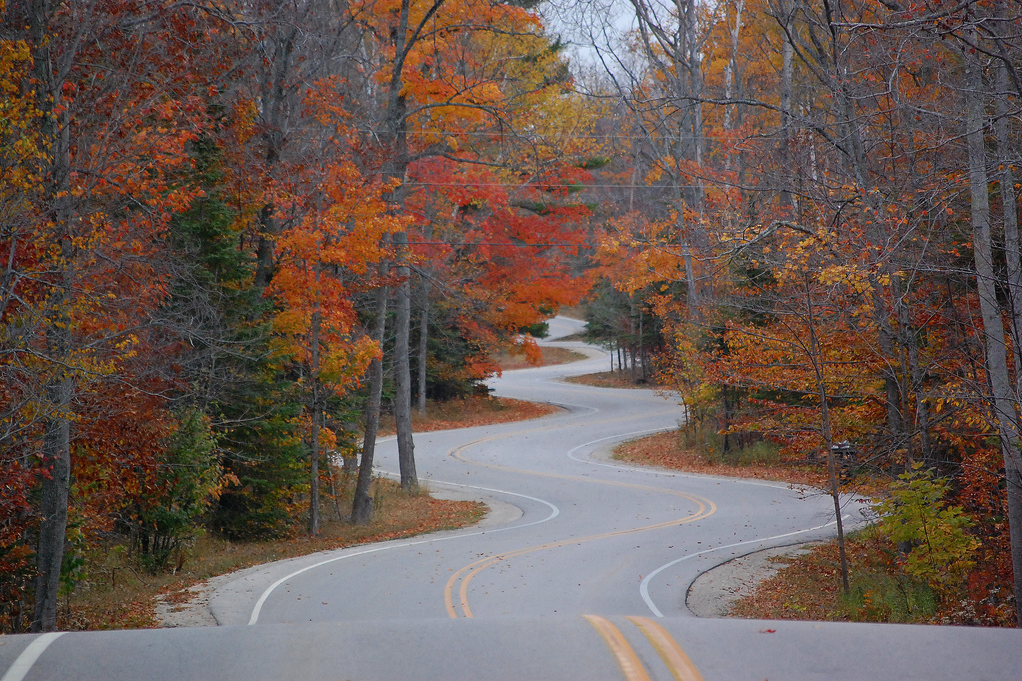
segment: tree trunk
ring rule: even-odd
[[[677,213],[676,222],[679,244],[681,248],[686,286],[686,303],[690,321],[695,321],[699,319],[699,313],[700,300],[694,270],[694,265],[684,211],[685,206],[684,193],[680,185],[681,180],[679,175],[676,184]]]
[[[706,146],[702,105],[704,82],[702,68],[704,47],[699,37],[700,18],[698,13],[701,8],[694,0],[687,0],[688,8],[688,72],[690,79],[690,95],[692,103],[692,123],[693,157],[696,167],[701,169]],[[698,251],[705,252],[709,245],[708,236],[703,226],[705,221],[706,195],[702,174],[698,173],[695,179],[696,185],[693,204],[699,218],[693,244]]]
[[[332,499],[334,512],[334,517],[335,521],[340,522],[343,520],[340,508],[338,494],[338,487],[335,478],[335,467],[330,464],[329,460],[327,461],[330,484],[330,491]]]
[[[56,629],[60,579],[65,547],[71,471],[70,452],[70,421],[62,412],[70,407],[72,392],[71,378],[55,379],[47,388],[47,395],[53,415],[45,421],[44,452],[44,465],[51,474],[41,482],[40,501],[41,520],[37,550],[37,570],[34,617],[31,629],[35,631],[50,631]],[[51,352],[60,352],[58,345],[66,347],[66,334],[56,332],[57,340],[47,342]]]
[[[905,400],[914,399],[915,423],[914,431],[919,434],[919,454],[925,466],[931,469],[938,464],[930,442],[929,411],[925,393],[924,374],[919,362],[918,340],[912,324],[908,301],[899,276],[896,274],[891,277],[891,284],[894,295],[900,337],[899,341],[904,349],[907,367],[906,378],[909,385],[905,391]],[[906,408],[903,412],[907,415],[910,410]]]
[[[895,353],[893,335],[885,319],[878,326],[878,335],[881,352],[886,361],[881,371],[884,380],[887,426],[891,441],[891,450],[898,450],[904,442],[904,423],[901,410],[901,391],[896,372],[897,360]],[[875,297],[874,308],[876,317],[885,317],[886,310],[879,297]]]
[[[630,352],[630,381],[634,384],[637,378],[636,374],[635,357],[636,323],[636,309],[634,295],[629,295],[629,346],[627,352]]]
[[[967,112],[966,128],[968,152],[971,214],[977,287],[982,319],[988,381],[993,394],[993,403],[1006,477],[1010,542],[1016,595],[1022,594],[1022,457],[1019,450],[1019,432],[1018,417],[1008,365],[1004,328],[996,295],[996,274],[990,230],[990,214],[984,133],[985,114],[984,110],[985,96],[982,65],[976,56],[966,53],[968,89],[965,93]],[[1022,627],[1022,608],[1017,608],[1018,625]]]
[[[293,24],[289,27],[285,24],[265,42],[273,46],[273,52],[261,75],[260,84],[260,125],[264,147],[263,151],[266,177],[272,177],[279,161],[284,140],[284,111],[288,94],[287,86],[297,29]],[[274,254],[274,244],[280,228],[275,217],[276,207],[269,202],[261,210],[259,216],[260,231],[256,253],[256,269],[253,286],[258,291],[264,290],[272,278]],[[283,6],[284,2],[278,2],[274,11],[275,15]]]
[[[725,99],[729,100],[733,98],[735,93],[735,82],[739,78],[738,69],[738,54],[740,34],[742,26],[742,15],[744,7],[744,0],[738,0],[735,6],[735,18],[733,26],[729,26],[730,42],[729,60],[725,68]],[[725,105],[723,126],[725,130],[732,130],[734,126],[734,113],[735,105],[729,103]],[[725,160],[725,170],[730,170],[730,155]]]
[[[640,377],[642,382],[647,382],[647,366],[645,353],[644,334],[644,317],[642,309],[640,305],[638,312],[639,320],[639,328],[638,335],[639,349],[638,356],[641,367]]]
[[[35,631],[50,631],[56,629],[60,580],[65,548],[71,474],[70,434],[73,391],[73,379],[70,373],[72,339],[70,318],[67,313],[72,287],[73,247],[67,235],[67,218],[60,218],[58,224],[66,236],[61,240],[63,280],[47,302],[57,310],[55,317],[49,321],[46,333],[46,347],[51,369],[54,373],[45,389],[48,414],[44,422],[43,465],[50,474],[40,482],[40,511],[41,517],[37,550],[37,570],[34,614],[31,629]]]
[[[365,433],[362,452],[353,500],[351,522],[357,525],[367,524],[371,519],[373,511],[373,500],[369,493],[372,481],[373,469],[373,461],[381,411],[383,376],[382,356],[374,359],[369,368],[369,396],[365,409]],[[373,338],[380,347],[381,353],[385,336],[387,307],[388,287],[381,284],[376,293],[376,317]],[[381,282],[387,278],[388,268],[387,263],[380,263],[379,270]]]
[[[832,427],[829,411],[829,397],[822,369],[823,357],[816,329],[815,315],[809,278],[805,274],[805,287],[807,310],[807,318],[810,334],[809,358],[812,363],[816,379],[821,411],[821,429],[827,456],[829,485],[833,502],[838,539],[842,587],[846,597],[850,592],[849,575],[836,463]]]
[[[401,482],[402,489],[409,490],[417,489],[418,485],[415,467],[411,420],[411,389],[409,341],[411,306],[411,288],[409,267],[405,264],[399,264],[398,274],[402,279],[398,289],[395,325],[395,411]],[[391,70],[385,121],[391,147],[391,157],[385,165],[384,176],[404,182],[408,161],[407,136],[407,105],[403,91],[403,71],[408,48],[418,40],[418,34],[410,30],[409,21],[411,0],[402,0],[397,25],[391,35],[395,55]],[[401,232],[393,236],[398,249],[398,259],[407,256],[407,233]],[[399,187],[392,198],[395,203],[403,203],[403,189]],[[429,12],[436,11],[445,0],[434,0]]]
[[[1009,124],[1010,108],[1007,94],[1011,89],[1007,67],[1002,61],[997,67],[999,95],[996,99],[997,122],[995,127],[997,139],[998,163],[1000,170],[999,184],[1002,202],[1007,276],[1007,288],[1010,311],[1016,381],[1016,393],[1022,396],[1022,328],[1022,244],[1020,240],[1014,177]],[[1004,16],[1003,1],[998,4],[999,15]]]
[[[311,537],[319,534],[319,508],[320,504],[319,483],[319,456],[321,411],[319,401],[319,384],[318,379],[319,355],[320,314],[318,311],[313,314],[311,322],[311,397],[310,469],[311,473],[310,488],[309,530]]]
[[[50,631],[56,629],[60,580],[65,548],[71,474],[70,437],[74,387],[72,373],[72,327],[69,312],[73,302],[75,255],[71,226],[72,213],[69,194],[71,166],[70,122],[65,114],[61,126],[55,112],[62,99],[61,83],[54,81],[53,60],[48,33],[51,4],[43,0],[33,0],[27,7],[29,41],[33,48],[34,76],[37,82],[37,106],[42,114],[40,126],[42,140],[50,145],[50,162],[45,181],[54,231],[52,240],[60,246],[59,260],[53,266],[61,275],[47,295],[47,307],[54,311],[47,321],[45,342],[50,375],[45,388],[46,416],[44,421],[43,466],[50,474],[40,482],[40,523],[37,550],[37,571],[34,611],[31,626],[32,631]]]
[[[421,298],[420,321],[420,331],[418,353],[418,409],[420,416],[425,417],[427,412],[426,398],[427,378],[428,343],[429,305],[429,299],[431,284],[427,276],[421,276]]]
[[[782,140],[782,161],[788,169],[793,168],[792,139],[793,132],[791,108],[793,72],[793,47],[788,34],[792,29],[791,25],[793,10],[790,0],[782,0],[780,7],[781,16],[778,18],[784,31],[781,48],[781,108]],[[794,209],[794,204],[787,176],[780,191],[779,200],[781,208]]]
[[[410,334],[411,296],[411,281],[410,270],[407,265],[398,265],[398,275],[402,278],[399,285],[397,295],[395,327],[395,414],[397,434],[401,488],[407,491],[415,491],[418,486],[414,456],[414,444],[412,432],[411,413]],[[405,233],[397,233],[395,237],[399,258],[407,257],[407,237]]]

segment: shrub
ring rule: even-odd
[[[874,510],[879,514],[881,529],[896,543],[910,547],[902,560],[902,566],[906,574],[924,580],[942,594],[948,594],[961,584],[966,573],[975,564],[971,556],[980,543],[967,532],[973,523],[960,506],[948,506],[945,498],[949,483],[944,479],[934,477],[931,470],[923,470],[921,464],[917,464],[901,475],[892,487],[889,497],[875,505]]]

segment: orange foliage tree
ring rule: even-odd
[[[300,367],[306,400],[304,418],[311,464],[309,526],[311,535],[319,532],[319,466],[321,455],[321,434],[333,440],[334,436],[324,423],[325,391],[341,394],[358,383],[371,362],[382,351],[377,341],[357,332],[357,317],[350,297],[361,281],[364,288],[371,269],[388,255],[380,246],[385,236],[403,227],[403,221],[389,213],[384,194],[390,189],[379,177],[366,179],[353,160],[351,150],[358,145],[352,130],[337,119],[338,109],[329,105],[338,95],[335,80],[318,82],[306,101],[323,127],[317,162],[307,162],[300,172],[289,173],[290,181],[277,192],[276,205],[290,227],[276,241],[279,257],[270,289],[279,306],[272,326],[280,338],[279,350]]]
[[[399,210],[408,210],[414,194],[423,190],[406,181],[413,172],[421,182],[423,175],[415,170],[416,163],[439,158],[483,167],[509,170],[519,175],[511,184],[521,184],[522,175],[541,180],[557,136],[548,136],[543,114],[570,100],[563,87],[568,72],[545,37],[537,15],[517,5],[465,0],[403,0],[390,3],[355,3],[351,15],[374,39],[375,76],[384,89],[374,126],[380,149],[380,171],[385,178],[398,180],[391,197]],[[395,361],[395,409],[402,487],[409,490],[417,485],[411,429],[411,394],[410,343],[412,296],[411,257],[408,232],[400,229],[393,237],[396,251]],[[382,371],[375,364],[370,377],[370,396],[363,456],[371,461],[379,413],[374,406],[382,389]],[[531,144],[517,136],[535,126],[543,143]],[[357,497],[355,518],[366,519],[368,497]],[[386,317],[387,298],[382,295],[375,315],[379,321]],[[562,126],[571,119],[553,118]],[[377,335],[382,338],[383,327],[379,325]]]

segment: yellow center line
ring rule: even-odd
[[[480,559],[460,569],[449,579],[445,588],[445,602],[450,618],[458,618],[453,599],[453,588],[460,577],[459,600],[465,617],[469,618],[473,617],[468,602],[467,590],[470,582],[481,571],[502,560],[544,550],[548,550],[575,544],[638,533],[693,522],[709,516],[717,509],[712,502],[702,503],[698,498],[690,497],[698,506],[699,510],[687,516],[642,527],[619,530],[578,538],[565,539],[540,545],[522,548]]]
[[[502,560],[534,552],[601,539],[648,531],[691,522],[702,519],[716,512],[716,505],[710,500],[680,491],[618,481],[611,481],[547,472],[533,471],[469,459],[462,455],[462,451],[480,444],[517,435],[544,431],[549,428],[538,428],[532,430],[489,436],[462,445],[450,451],[449,456],[463,462],[496,470],[571,481],[625,488],[680,497],[697,504],[698,511],[681,518],[632,529],[615,531],[579,538],[568,539],[536,546],[523,548],[479,559],[461,568],[450,577],[444,589],[445,604],[449,617],[458,618],[453,594],[455,584],[461,579],[459,590],[459,603],[466,618],[473,617],[468,601],[468,585],[479,572]]]
[[[651,681],[649,677],[634,651],[618,628],[605,618],[594,615],[584,615],[585,619],[594,627],[604,640],[617,660],[626,681]]]
[[[446,607],[450,618],[458,618],[453,601],[453,588],[458,579],[465,573],[481,563],[486,563],[492,560],[493,556],[488,556],[472,563],[460,569],[451,576],[446,585],[444,593]],[[464,608],[464,599],[462,603]]]
[[[676,681],[704,681],[700,673],[681,647],[660,624],[646,617],[629,616],[626,618],[639,628],[653,646],[665,664],[671,672]]]
[[[461,454],[463,450],[486,442],[509,437],[518,433],[514,433],[488,437],[470,442],[453,449],[448,453],[450,457],[466,463],[500,471],[517,473],[542,477],[633,489],[643,491],[677,496],[700,503],[701,501],[715,508],[714,504],[708,500],[683,492],[633,483],[595,479],[586,477],[517,468],[500,464],[484,462],[467,458]]]

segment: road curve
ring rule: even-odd
[[[586,613],[687,616],[684,601],[688,586],[703,571],[730,558],[772,545],[833,535],[832,502],[816,492],[793,489],[784,484],[676,474],[613,464],[604,454],[618,442],[677,426],[682,413],[676,401],[648,390],[602,389],[561,382],[563,375],[595,372],[607,366],[606,354],[576,343],[592,359],[572,364],[509,372],[491,383],[496,394],[558,404],[563,412],[533,421],[416,435],[416,464],[425,483],[434,491],[468,493],[519,507],[522,517],[505,525],[360,548],[246,574],[243,591],[230,585],[210,601],[220,624],[306,623],[369,620],[505,617],[527,618]],[[393,440],[380,443],[378,464],[383,471],[397,471]],[[558,318],[553,331],[562,333],[579,324]]]
[[[491,384],[497,394],[560,404],[561,413],[532,421],[416,435],[416,459],[421,478],[436,493],[482,498],[501,511],[479,527],[303,557],[242,571],[217,590],[209,602],[220,628],[72,634],[52,638],[24,636],[0,637],[0,681],[44,679],[474,679],[581,679],[1022,678],[1021,632],[927,627],[694,619],[684,606],[687,588],[700,573],[724,561],[766,547],[832,536],[834,517],[829,497],[781,484],[672,473],[616,465],[605,455],[618,442],[676,426],[682,412],[674,400],[646,390],[597,389],[561,382],[560,377],[606,369],[605,353],[574,343],[592,359],[574,364],[509,372]],[[377,451],[381,471],[396,472],[394,443],[384,440]],[[568,334],[578,323],[558,318],[551,323],[554,336]],[[850,502],[845,522],[853,525],[861,519]]]

